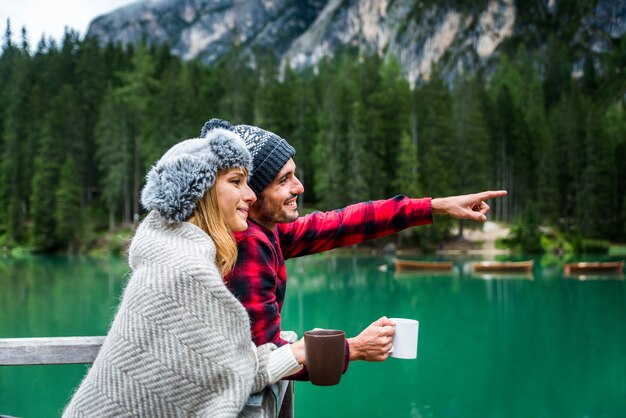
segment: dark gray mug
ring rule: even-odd
[[[330,330],[321,329],[304,332],[307,367],[311,381],[314,385],[327,386],[334,385],[339,383],[343,371],[344,361],[345,332],[340,330]]]

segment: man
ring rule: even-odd
[[[446,214],[457,218],[484,221],[489,207],[484,200],[505,195],[505,191],[490,192],[434,199],[429,198],[417,199],[399,196],[387,200],[364,202],[326,213],[317,212],[299,218],[296,198],[305,191],[296,174],[296,166],[293,160],[296,151],[281,137],[257,127],[242,125],[233,126],[224,121],[213,119],[203,126],[201,137],[216,127],[231,129],[243,138],[253,158],[253,172],[248,182],[258,199],[249,209],[248,230],[236,234],[238,257],[234,270],[225,278],[228,287],[246,308],[249,314],[254,342],[258,345],[268,342],[281,346],[288,343],[280,338],[280,315],[286,291],[287,277],[285,259],[321,252],[381,237],[411,227],[433,223],[433,215]],[[345,371],[350,360],[384,361],[388,356],[394,331],[392,322],[385,316],[370,325],[356,337],[347,339]],[[306,378],[306,371],[298,378]]]

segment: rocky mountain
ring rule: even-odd
[[[428,78],[435,62],[448,72],[470,69],[487,62],[505,48],[514,46],[521,41],[533,48],[542,48],[549,36],[556,36],[581,58],[585,52],[598,53],[614,47],[626,34],[626,0],[439,0],[196,0],[142,0],[97,18],[90,24],[88,35],[98,36],[102,41],[120,41],[124,43],[134,43],[145,37],[149,43],[168,43],[175,54],[185,59],[199,58],[209,64],[236,47],[240,54],[251,56],[256,52],[272,52],[295,68],[313,65],[323,58],[332,56],[340,48],[353,47],[365,52],[395,56],[411,81]]]

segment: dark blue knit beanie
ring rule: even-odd
[[[223,128],[232,130],[240,136],[244,141],[252,156],[253,173],[249,179],[249,185],[258,196],[276,176],[291,157],[295,156],[295,149],[285,140],[279,136],[273,133],[254,126],[246,125],[240,125],[232,126],[229,122],[218,119],[212,119],[206,122],[201,132],[202,138],[211,130],[217,128]]]

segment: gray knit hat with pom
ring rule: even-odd
[[[257,196],[261,193],[270,182],[274,179],[290,158],[295,155],[295,149],[285,140],[279,136],[273,133],[254,126],[246,125],[240,125],[232,126],[229,122],[218,119],[212,119],[206,123],[201,131],[201,137],[203,137],[209,132],[217,126],[233,131],[242,137],[246,145],[252,156],[253,168],[254,173],[250,177],[248,183]]]
[[[146,183],[141,194],[141,203],[148,210],[156,210],[165,219],[169,222],[182,222],[190,218],[198,202],[215,183],[218,171],[239,167],[245,167],[250,172],[252,168],[251,156],[244,142],[237,134],[230,130],[216,126],[206,132],[203,138],[188,139],[175,145],[166,152],[149,171],[146,177]]]

